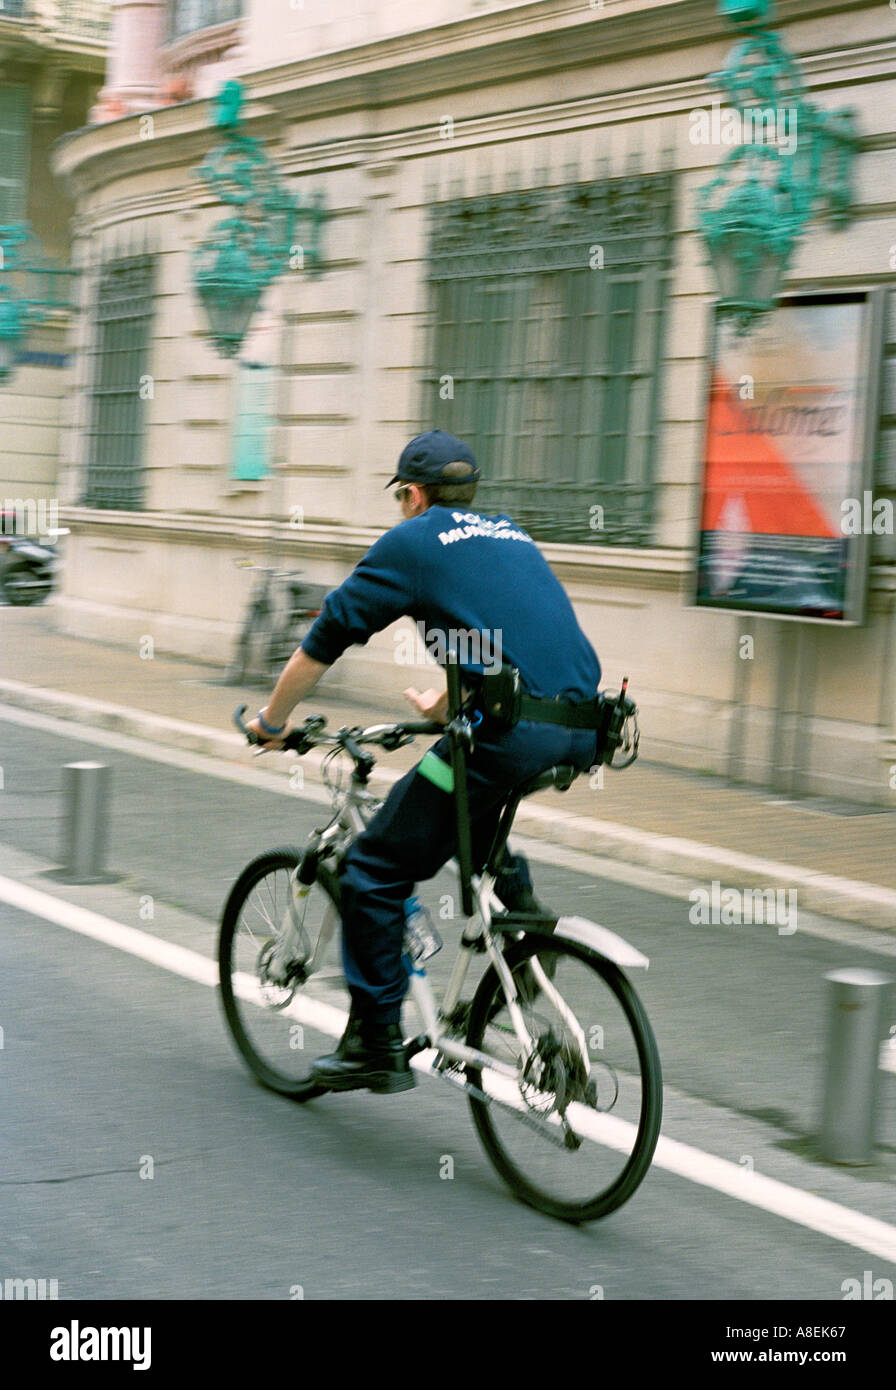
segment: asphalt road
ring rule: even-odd
[[[432,1080],[392,1098],[356,1093],[298,1106],[258,1088],[243,1070],[223,1026],[216,992],[0,901],[0,1087],[3,1115],[1,1277],[56,1278],[61,1299],[594,1299],[635,1300],[842,1299],[844,1281],[865,1272],[896,1282],[896,1263],[657,1167],[625,1208],[591,1227],[569,1228],[522,1206],[510,1196],[480,1150],[463,1098]],[[657,1032],[667,1090],[665,1135],[882,1221],[896,1222],[896,1076],[884,1073],[883,1145],[871,1169],[839,1169],[819,1161],[814,1147],[823,1051],[823,973],[843,964],[893,969],[892,958],[802,930],[784,937],[767,927],[694,927],[684,900],[554,865],[533,865],[540,896],[557,908],[596,918],[651,956],[650,971],[635,980]],[[65,737],[1,721],[0,873],[211,956],[221,903],[243,863],[263,849],[299,841],[322,816],[317,805]],[[109,887],[68,887],[41,876],[60,856],[62,765],[99,754],[113,768],[114,812],[108,861],[122,879]],[[441,924],[449,947],[457,928]],[[153,920],[140,914],[151,896]]]

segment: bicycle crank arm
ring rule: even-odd
[[[519,1075],[518,1068],[509,1063],[504,1063],[481,1051],[466,1046],[447,1036],[440,1036],[432,1040],[428,1037],[421,1036],[406,1045],[406,1053],[409,1058],[419,1052],[431,1048],[446,1058],[449,1063],[471,1065],[479,1069],[486,1069],[501,1075],[508,1080],[516,1082]]]
[[[496,1106],[535,1130],[558,1147],[566,1151],[580,1147],[583,1139],[573,1131],[563,1119],[559,1125],[540,1119],[527,1110],[516,1106],[487,1093],[466,1078],[455,1072],[436,1067],[427,1070],[427,1074],[444,1079],[459,1089],[490,1106]]]

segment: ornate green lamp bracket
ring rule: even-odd
[[[295,198],[281,181],[276,166],[259,142],[246,134],[242,121],[243,88],[232,80],[224,85],[215,100],[215,126],[226,133],[226,140],[212,151],[196,172],[234,212],[219,222],[194,252],[193,279],[208,317],[210,332],[220,355],[233,358],[238,352],[254,312],[267,286],[286,270],[319,271],[321,260],[321,229],[326,214],[320,193],[306,204]]]
[[[721,311],[733,315],[740,333],[747,333],[757,318],[774,308],[782,279],[807,222],[814,216],[825,216],[838,228],[851,221],[851,162],[860,142],[851,109],[824,111],[810,102],[797,64],[783,47],[776,32],[762,27],[774,0],[719,0],[719,12],[743,31],[744,37],[730,51],[723,70],[710,76],[723,89],[742,133],[750,135],[724,158],[718,175],[698,191],[698,223],[718,279]]]
[[[7,380],[14,372],[18,353],[24,342],[29,328],[43,321],[52,310],[71,308],[67,288],[68,280],[75,272],[69,268],[60,266],[49,260],[27,223],[0,224],[0,382]]]

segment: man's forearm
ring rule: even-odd
[[[280,676],[272,696],[266,708],[265,720],[270,726],[279,727],[286,723],[293,709],[314,687],[328,666],[311,658],[299,646],[293,654]]]

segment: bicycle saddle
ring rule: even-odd
[[[538,791],[554,786],[558,791],[566,791],[580,774],[580,770],[571,765],[560,764],[553,766],[523,785],[521,789],[521,795],[526,796]]]

